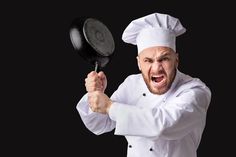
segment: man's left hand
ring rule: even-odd
[[[98,112],[103,114],[107,114],[109,111],[111,104],[112,106],[112,102],[111,100],[107,95],[100,91],[96,91],[92,92],[88,92],[88,99],[89,105],[92,111],[94,112]]]

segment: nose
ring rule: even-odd
[[[156,61],[154,63],[153,61],[152,67],[152,71],[155,72],[161,71],[163,68],[162,64],[160,62]]]

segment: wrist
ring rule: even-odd
[[[112,102],[113,104],[112,100],[109,100],[108,103],[106,110],[107,115],[108,114],[111,106],[112,106]]]

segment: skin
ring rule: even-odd
[[[107,80],[105,74],[101,71],[98,73],[94,71],[93,71],[88,74],[86,79],[85,80],[85,84],[86,90],[88,93],[88,100],[89,106],[92,111],[97,112],[104,114],[108,113],[109,111],[110,105],[111,107],[112,102],[109,97],[105,94],[104,93],[107,86]]]
[[[163,94],[168,91],[169,87],[170,88],[175,76],[179,61],[178,54],[174,52],[171,48],[165,47],[155,46],[157,47],[153,47],[145,49],[137,56],[137,60],[139,69],[142,73],[142,75],[147,86],[150,91],[154,94],[160,95]]]
[[[141,72],[145,82],[149,90],[154,94],[161,95],[168,91],[175,77],[176,71],[179,61],[178,54],[174,52],[171,48],[159,46],[154,46],[156,47],[151,47],[143,50],[137,57],[137,61],[139,69]],[[102,72],[96,73],[94,70],[87,75],[87,77],[85,80],[85,86],[88,93],[88,100],[91,111],[98,112],[103,114],[107,114],[112,104],[112,102],[108,96],[104,92],[107,86],[107,80],[105,74]]]

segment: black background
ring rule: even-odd
[[[122,32],[131,20],[155,12],[166,13],[179,18],[181,22],[188,31],[177,39],[177,50],[180,55],[180,71],[198,77],[208,85],[212,91],[212,101],[208,112],[207,123],[198,152],[198,157],[214,156],[229,156],[233,151],[234,133],[232,128],[234,124],[234,102],[232,98],[234,91],[233,77],[234,73],[234,33],[233,16],[234,10],[228,2],[180,1],[132,1],[76,1],[36,2],[12,2],[2,5],[1,22],[1,58],[2,110],[2,150],[6,152],[4,156],[36,156],[90,156],[94,154],[105,157],[112,156],[126,157],[126,140],[121,136],[114,136],[112,132],[98,136],[92,134],[84,126],[75,108],[77,103],[85,92],[84,80],[87,75],[94,67],[82,59],[73,49],[69,36],[69,27],[72,20],[80,16],[88,16],[97,18],[107,25],[113,35],[116,46],[113,59],[103,70],[107,74],[108,86],[106,91],[109,96],[128,75],[138,72],[136,61],[136,47],[125,43],[121,39]]]

